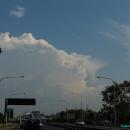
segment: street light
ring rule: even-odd
[[[66,104],[66,120],[68,123],[68,102],[65,100],[60,100],[58,101],[62,102]]]
[[[101,79],[107,79],[111,81],[113,83],[114,87],[114,124],[116,125],[117,116],[116,115],[116,104],[115,93],[115,89],[118,85],[118,83],[110,78],[108,77],[101,77],[99,76],[96,78]]]
[[[80,96],[81,102],[81,119],[83,122],[83,116],[82,103],[82,95],[78,93],[72,92],[72,94],[75,94]]]
[[[20,76],[8,76],[2,77],[0,78],[0,82],[3,80],[11,78],[11,79],[14,78],[24,78],[24,76],[22,75]],[[7,125],[7,100],[5,98],[5,110],[6,108],[5,113],[6,123]]]
[[[2,77],[0,78],[0,82],[3,80],[11,78],[24,78],[24,76],[22,75],[20,76],[8,76]]]

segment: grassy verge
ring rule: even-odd
[[[12,126],[12,123],[7,123],[9,124],[0,124],[0,129]]]

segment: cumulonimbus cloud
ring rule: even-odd
[[[63,50],[59,50],[57,49],[46,41],[42,39],[36,40],[31,33],[25,33],[20,36],[16,37],[12,36],[7,32],[8,33],[1,33],[0,36],[0,45],[4,51],[1,55],[1,65],[0,70],[1,74],[21,74],[21,73],[25,75],[25,79],[30,76],[30,80],[25,80],[24,87],[23,85],[15,86],[14,89],[19,89],[24,91],[25,90],[29,92],[33,95],[33,93],[36,97],[48,99],[48,100],[55,99],[61,99],[66,97],[66,95],[71,94],[72,90],[82,94],[89,93],[89,91],[93,91],[93,89],[89,89],[87,83],[87,76],[90,79],[94,80],[96,76],[96,73],[105,65],[104,62],[90,56],[74,53],[69,54]],[[90,96],[94,97],[94,94]],[[13,89],[14,88],[10,88],[10,90]],[[55,106],[51,107],[52,108]]]
[[[18,5],[15,7],[16,8],[12,10],[8,13],[12,16],[16,16],[16,17],[20,18],[24,16],[26,11],[25,8]]]

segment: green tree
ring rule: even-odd
[[[0,112],[0,123],[3,123],[4,121],[4,117],[3,113]]]
[[[91,110],[88,110],[86,114],[87,115],[86,119],[88,119],[85,121],[89,124],[94,124],[96,119],[96,112]]]
[[[124,81],[124,82],[119,84],[115,83],[113,85],[109,86],[106,87],[104,91],[102,91],[102,95],[103,97],[102,99],[104,103],[103,106],[102,110],[101,110],[106,119],[113,121],[114,117],[114,107],[115,107],[117,114],[117,122],[121,122],[130,120],[129,118],[130,116],[130,97],[128,95],[130,92],[130,82],[128,81]]]

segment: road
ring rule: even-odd
[[[93,129],[97,130],[97,128],[100,130],[124,130],[124,128],[119,128],[115,127],[117,128],[113,127],[99,127],[101,128],[95,127],[91,127],[92,130],[95,130]],[[47,125],[45,125],[44,128],[44,130],[68,130],[66,129],[60,128]],[[0,128],[0,130],[24,130],[19,128],[19,127],[20,126],[15,124],[11,129],[11,127],[9,128],[2,128],[4,129]],[[88,129],[87,127],[86,130]],[[129,127],[128,129],[130,130]],[[79,127],[79,129],[80,129],[80,128]],[[89,129],[90,129],[90,128],[89,127]]]
[[[60,128],[56,127],[48,126],[46,125],[44,129],[45,130],[67,130],[65,129]],[[1,130],[22,130],[24,129],[19,129],[16,125],[15,127],[9,128],[0,129]]]

